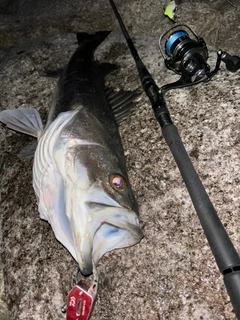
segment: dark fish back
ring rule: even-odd
[[[104,83],[104,77],[109,71],[109,66],[107,72],[104,72],[102,65],[94,61],[94,53],[99,44],[104,40],[109,33],[109,31],[104,31],[102,32],[98,32],[93,35],[82,33],[77,35],[79,46],[73,55],[63,72],[58,82],[57,90],[55,96],[52,107],[49,114],[48,120],[48,124],[55,120],[59,113],[69,111],[79,110],[82,108],[87,108],[102,122],[108,115],[112,120],[113,113],[106,97]]]

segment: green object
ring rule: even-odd
[[[164,11],[164,15],[168,16],[171,20],[174,20],[175,8],[176,10],[176,5],[175,1],[170,1],[167,5]]]

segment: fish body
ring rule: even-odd
[[[38,141],[34,156],[33,173],[33,185],[38,202],[38,209],[41,218],[50,223],[57,239],[66,247],[78,263],[82,273],[86,275],[91,274],[93,267],[105,253],[114,249],[133,245],[140,241],[143,236],[139,226],[138,207],[129,183],[124,155],[115,115],[107,97],[104,85],[104,77],[116,67],[109,64],[99,64],[94,59],[94,52],[98,46],[107,36],[110,32],[98,32],[94,35],[84,34],[78,34],[79,45],[59,79],[54,99],[45,128],[43,129],[40,117],[35,109],[19,109],[0,112],[0,121],[15,130],[37,137]],[[132,96],[127,94],[126,104],[132,104]],[[119,100],[119,96],[113,95],[112,99]]]

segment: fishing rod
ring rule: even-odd
[[[214,256],[219,269],[223,276],[224,282],[237,318],[240,320],[240,258],[219,218],[199,177],[187,153],[177,129],[171,119],[170,114],[165,102],[164,95],[168,90],[193,85],[202,82],[209,81],[218,71],[220,67],[220,62],[224,61],[228,70],[234,72],[240,69],[240,58],[236,56],[231,56],[227,53],[220,50],[217,53],[217,59],[215,68],[212,72],[207,62],[208,54],[206,45],[204,40],[200,38],[186,25],[181,25],[181,30],[177,29],[179,26],[172,28],[159,39],[159,45],[165,40],[165,48],[167,56],[164,56],[161,47],[160,48],[162,54],[165,59],[166,66],[181,76],[178,81],[165,85],[160,88],[157,86],[153,78],[141,60],[133,43],[125,27],[113,0],[109,0],[136,64],[142,86],[151,103],[156,118],[160,125],[164,137],[170,149],[179,169],[185,183],[208,242]],[[189,32],[191,35],[194,39],[189,36]]]

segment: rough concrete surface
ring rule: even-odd
[[[92,316],[93,320],[121,319],[132,320],[173,320],[177,319],[208,320],[232,320],[236,319],[222,279],[200,225],[179,172],[161,133],[147,98],[143,93],[135,111],[119,128],[127,160],[129,176],[140,207],[140,222],[145,236],[139,245],[107,254],[100,262],[98,268],[100,282],[98,299]],[[107,83],[117,89],[122,88],[133,89],[141,87],[134,63],[107,1],[6,1],[0,0],[1,21],[0,26],[1,66],[0,77],[0,110],[22,107],[32,107],[37,108],[45,122],[56,84],[55,80],[43,77],[44,71],[56,69],[66,64],[76,47],[76,39],[73,32],[109,29],[114,30],[96,53],[98,60],[116,63],[121,67],[107,78]],[[17,320],[39,320],[64,319],[60,309],[66,300],[71,272],[76,264],[67,251],[57,242],[49,225],[40,220],[32,187],[32,160],[21,161],[16,155],[30,142],[30,138],[7,129],[0,125],[1,205],[1,267],[3,271],[5,295],[1,293],[0,319]],[[239,178],[240,162],[239,158],[240,146],[240,73],[229,73],[222,64],[220,72],[208,83],[168,92],[166,99],[169,109],[195,167],[216,209],[238,252],[240,252],[240,236],[239,205],[240,193]],[[159,86],[177,80],[177,76],[167,70],[158,49],[158,37],[173,24],[162,16],[164,1],[139,1],[116,1],[126,25],[133,36],[140,55]],[[189,23],[194,30],[204,38],[209,46],[209,63],[213,69],[216,58],[216,49],[221,48],[239,56],[240,31],[239,26],[240,13],[223,0],[210,1],[210,6],[203,4],[182,5],[179,9],[180,20]]]

